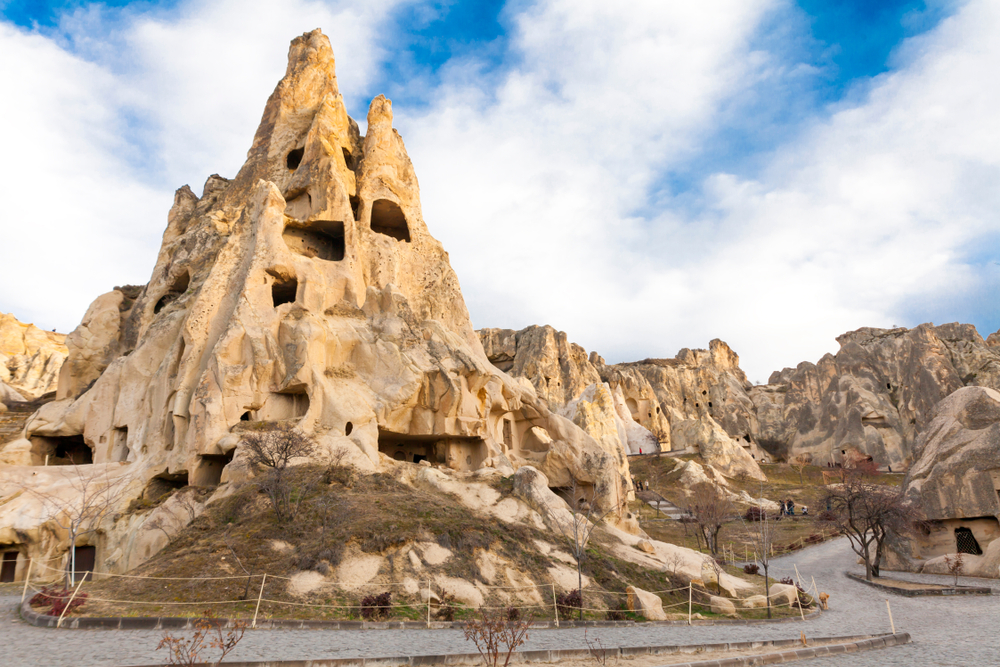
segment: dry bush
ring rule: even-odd
[[[507,609],[486,610],[481,608],[477,619],[467,622],[464,631],[466,640],[474,643],[483,660],[485,667],[498,667],[503,656],[503,667],[508,667],[513,652],[526,642],[532,621],[532,616],[511,620]]]
[[[195,633],[191,638],[175,637],[168,632],[164,634],[155,650],[167,649],[168,653],[168,665],[196,665],[204,663],[202,652],[206,649],[215,648],[222,652],[212,665],[218,666],[243,638],[247,625],[246,621],[234,621],[232,627],[225,631],[223,621],[216,619],[207,610],[206,617],[198,620]]]
[[[244,434],[241,441],[249,463],[257,474],[256,484],[267,495],[279,523],[286,523],[295,517],[302,499],[308,494],[309,488],[298,488],[290,484],[286,472],[292,458],[309,456],[315,449],[314,442],[292,425],[285,423],[262,423],[260,427]]]

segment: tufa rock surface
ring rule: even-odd
[[[68,355],[65,335],[41,330],[31,324],[20,323],[13,315],[0,313],[0,402],[22,401],[38,398],[45,394],[55,391],[61,367]]]
[[[317,30],[292,41],[286,74],[269,98],[244,166],[232,180],[212,175],[199,196],[185,185],[176,192],[156,263],[146,286],[118,288],[97,298],[66,342],[68,357],[59,374],[57,399],[30,417],[20,438],[0,448],[7,478],[29,478],[34,465],[74,461],[109,467],[138,493],[156,480],[208,488],[249,477],[239,434],[259,422],[290,422],[316,442],[315,462],[337,459],[369,472],[430,465],[454,473],[533,466],[555,487],[577,486],[627,531],[639,530],[626,507],[633,494],[621,438],[605,436],[618,428],[604,397],[588,418],[566,417],[550,410],[551,395],[492,366],[471,324],[456,276],[443,249],[423,220],[416,174],[393,122],[391,102],[381,95],[370,103],[365,137],[347,113],[338,87],[329,40]],[[150,554],[135,552],[135,530],[120,523],[108,528],[102,562],[109,571],[125,571]],[[16,523],[25,534],[41,534],[46,515],[23,497],[0,508],[0,527]],[[58,557],[64,542],[29,540],[34,556]]]

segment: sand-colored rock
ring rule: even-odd
[[[710,596],[709,601],[711,611],[714,613],[730,616],[736,616],[736,608],[734,603],[730,600],[726,598],[715,596]]]
[[[766,608],[767,606],[767,597],[763,595],[754,595],[741,600],[741,604],[745,609]]]
[[[455,476],[487,467],[507,475],[524,466],[539,470],[551,486],[600,490],[591,501],[611,512],[610,521],[637,533],[638,526],[626,507],[631,495],[627,459],[569,419],[553,412],[530,384],[493,367],[471,325],[457,279],[444,250],[423,221],[416,174],[393,122],[391,101],[379,95],[370,104],[364,138],[343,105],[328,39],[317,30],[292,41],[286,74],[269,99],[245,164],[233,180],[210,176],[199,198],[187,185],[176,192],[156,263],[146,286],[118,288],[97,298],[66,342],[69,355],[59,374],[58,399],[30,417],[22,438],[0,449],[0,460],[40,465],[46,456],[125,466],[137,493],[157,476],[202,487],[244,482],[251,474],[240,446],[241,430],[253,422],[290,422],[316,442],[316,463],[346,455],[346,463],[367,472],[383,471],[414,481],[419,470]],[[487,502],[484,495],[475,501],[508,519],[531,521],[539,512],[517,500]],[[119,553],[116,569],[136,563],[131,538],[123,534],[101,548]],[[362,582],[375,564],[359,556],[342,564],[340,576]],[[0,527],[12,521],[0,497]],[[423,483],[446,488],[441,478],[423,477]]]
[[[798,597],[798,591],[795,586],[787,584],[776,583],[771,585],[768,591],[768,595],[771,599],[772,605],[789,605],[796,604]]]
[[[43,331],[31,324],[20,323],[12,314],[0,313],[0,403],[33,399],[56,390],[60,369],[68,354],[65,334]],[[21,397],[4,395],[4,385]]]
[[[1000,388],[1000,348],[987,344],[972,326],[955,323],[938,326],[926,323],[912,329],[885,329],[865,328],[839,335],[840,350],[834,355],[827,354],[815,364],[805,362],[772,374],[767,386],[752,388],[750,395],[757,407],[758,427],[757,438],[774,455],[784,460],[797,455],[808,455],[818,466],[859,456],[872,456],[877,464],[902,471],[915,460],[914,446],[919,435],[930,425],[937,403],[964,385]]]
[[[1000,488],[1000,392],[990,388],[969,386],[958,389],[938,404],[931,421],[918,438],[914,448],[916,458],[904,482],[905,497],[919,507],[928,521],[924,525],[925,530],[915,533],[912,540],[890,541],[894,553],[887,567],[934,573],[946,573],[945,557],[966,548],[964,572],[972,576],[998,577],[1000,572],[1000,515],[997,499]]]
[[[627,606],[630,611],[636,612],[648,620],[666,620],[666,615],[662,607],[662,599],[657,595],[629,585],[626,589],[627,599]]]

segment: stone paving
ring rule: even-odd
[[[831,610],[804,623],[797,622],[750,626],[731,626],[588,628],[588,639],[600,638],[605,646],[684,644],[798,637],[801,630],[809,637],[888,632],[890,627],[885,601],[887,594],[848,579],[841,573],[856,560],[845,538],[810,548],[774,561],[771,574],[778,577],[794,575],[793,562],[807,581],[814,576],[820,590],[830,593]],[[908,631],[914,639],[911,645],[849,656],[814,660],[808,664],[817,666],[970,665],[990,665],[1000,663],[1000,595],[988,597],[941,597],[909,598],[889,596],[897,631]],[[21,622],[16,611],[17,597],[4,596],[0,598],[0,664],[10,667],[45,665],[49,667],[162,664],[163,654],[154,650],[161,636],[161,631],[73,630],[42,629]],[[374,630],[364,631],[250,630],[233,655],[231,660],[304,659],[316,658],[461,653],[474,651],[459,630]],[[526,649],[577,648],[584,647],[584,629],[532,631]],[[893,574],[902,578],[938,582],[948,582],[950,577]],[[964,578],[961,583],[1000,587],[1000,581]]]

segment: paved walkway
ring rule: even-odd
[[[831,611],[806,622],[748,626],[645,627],[588,629],[588,638],[600,638],[605,646],[683,644],[797,637],[801,629],[808,637],[885,632],[890,631],[884,593],[844,577],[842,571],[856,560],[845,538],[810,548],[775,561],[770,574],[779,577],[794,575],[792,564],[797,564],[803,578],[815,577],[820,590],[831,594]],[[897,631],[909,632],[915,641],[908,646],[810,662],[811,666],[976,665],[993,665],[1000,659],[1000,595],[989,597],[960,597],[890,598]],[[17,597],[0,597],[0,662],[7,667],[25,667],[44,664],[50,667],[161,664],[165,655],[154,650],[162,635],[161,631],[61,630],[37,628],[21,622],[16,613]],[[475,651],[458,630],[396,630],[346,631],[250,630],[231,658],[235,660],[297,659],[454,653]],[[584,633],[581,629],[531,631],[527,649],[584,647]],[[948,577],[901,575],[914,580],[946,582]],[[1000,582],[966,578],[963,583],[1000,587]]]

